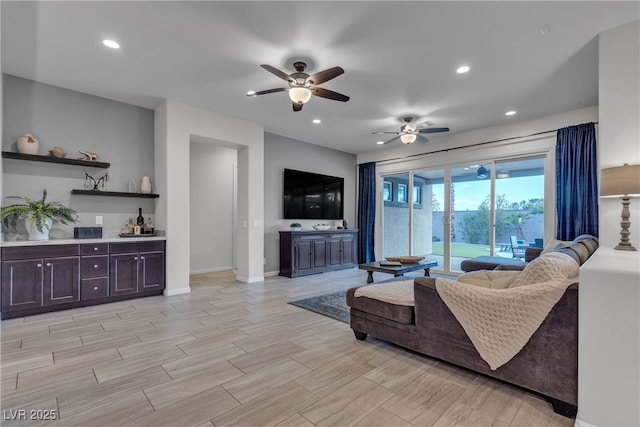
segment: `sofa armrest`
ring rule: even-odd
[[[514,265],[502,264],[497,266],[494,270],[495,271],[522,271],[527,266],[525,265]]]
[[[542,253],[543,249],[541,248],[532,247],[528,247],[525,251],[525,262],[529,262],[536,258]]]

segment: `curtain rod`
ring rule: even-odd
[[[400,160],[407,159],[415,157],[438,153],[445,152],[473,147],[481,146],[494,143],[508,141],[516,139],[532,137],[554,132],[557,132],[557,128],[556,130],[550,130],[534,133],[528,135],[511,137],[497,140],[487,141],[459,147],[455,147],[437,150],[426,153],[421,153],[408,155],[403,157],[399,157],[388,159],[382,160],[374,163],[379,163]],[[597,122],[587,122],[596,125],[600,123],[596,121]]]

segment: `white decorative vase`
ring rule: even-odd
[[[39,148],[39,143],[31,134],[27,133],[25,135],[18,138],[17,144],[18,152],[24,154],[29,154],[34,155],[38,154]]]
[[[141,193],[148,194],[152,193],[151,192],[151,184],[150,179],[148,176],[144,176],[142,177],[141,186]]]
[[[49,240],[49,233],[52,226],[52,220],[50,219],[45,220],[42,228],[42,232],[38,230],[34,223],[33,227],[28,217],[26,221],[26,226],[28,233],[28,240],[37,241]]]

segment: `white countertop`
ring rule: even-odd
[[[78,244],[92,244],[101,243],[124,242],[138,242],[151,241],[166,240],[166,237],[162,236],[156,236],[152,237],[116,237],[110,238],[88,239],[76,239],[72,238],[66,239],[52,239],[44,241],[30,241],[26,240],[14,241],[4,241],[0,242],[0,247],[34,246],[51,245]]]

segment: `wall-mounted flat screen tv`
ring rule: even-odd
[[[302,219],[335,220],[342,219],[344,214],[343,207],[344,178],[287,169],[284,169],[284,219]]]

